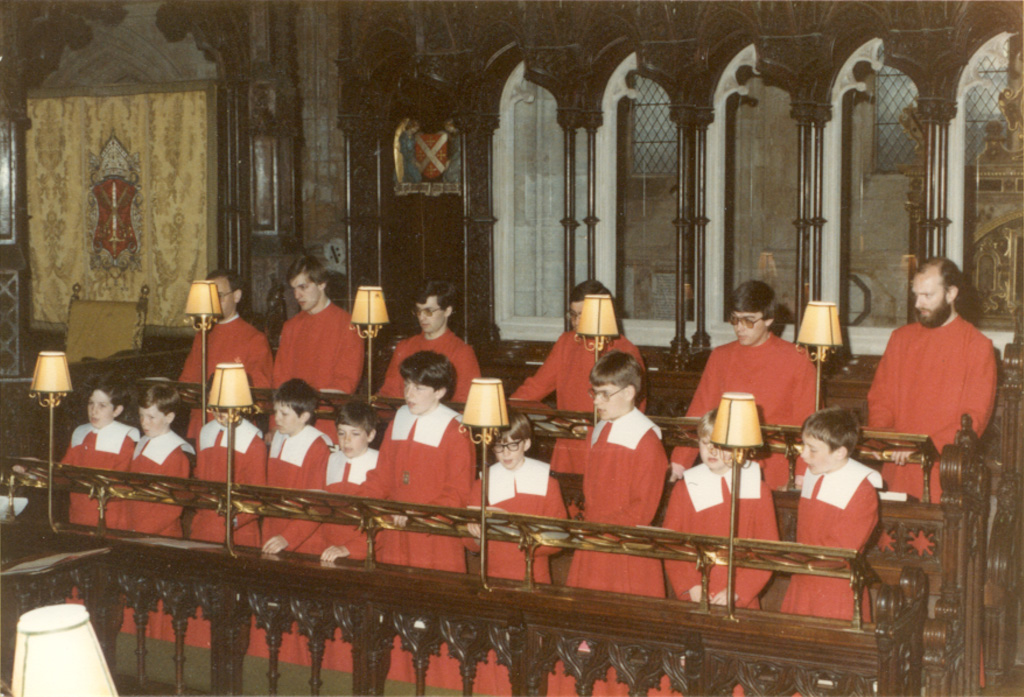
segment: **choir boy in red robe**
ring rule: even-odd
[[[235,451],[233,473],[233,480],[236,484],[260,486],[266,486],[267,449],[261,431],[248,420],[242,419],[235,427]],[[198,451],[195,478],[203,480],[225,482],[227,474],[227,417],[223,414],[217,414],[216,419],[208,423],[201,429],[198,440]],[[222,543],[225,539],[225,517],[218,514],[216,510],[204,509],[198,511],[191,522],[190,539]],[[235,517],[234,544],[255,547],[261,546],[257,517],[250,514],[242,514]]]
[[[331,302],[326,293],[327,271],[318,258],[307,256],[295,261],[288,270],[288,278],[301,311],[287,321],[283,327],[273,371],[273,383],[277,388],[290,379],[302,379],[318,391],[352,394],[357,388],[362,374],[365,351],[363,341],[354,329],[348,312]],[[333,441],[336,436],[336,430],[331,419],[321,419],[314,424]]]
[[[643,369],[634,357],[626,353],[615,351],[602,357],[590,372],[591,392],[599,421],[588,433],[586,441],[588,448],[583,487],[586,503],[585,520],[625,526],[649,525],[656,512],[668,467],[659,428],[634,406],[642,389]],[[569,586],[657,597],[665,596],[661,561],[654,559],[576,550],[567,581]]]
[[[273,403],[277,430],[271,443],[267,465],[267,486],[299,490],[324,490],[326,486],[326,472],[331,442],[322,432],[310,425],[318,403],[318,394],[310,385],[299,379],[285,381],[275,392]],[[263,553],[276,554],[286,549],[303,553],[319,553],[318,523],[307,521],[269,517],[264,519]]]
[[[700,416],[719,404],[722,394],[732,391],[752,393],[761,409],[763,423],[797,425],[814,411],[816,375],[814,368],[806,353],[793,344],[777,337],[770,331],[777,309],[775,294],[771,287],[761,281],[748,281],[737,287],[730,299],[730,319],[738,340],[714,349],[709,358],[696,391],[687,411],[687,416]],[[764,480],[771,489],[783,487],[788,481],[788,462],[783,454],[773,454],[762,463]],[[672,454],[672,479],[677,480],[693,463],[698,451],[689,447],[676,447]],[[797,473],[802,474],[802,466]]]
[[[506,512],[560,518],[566,518],[566,511],[558,482],[550,476],[550,465],[525,456],[531,445],[532,427],[528,418],[519,412],[509,411],[509,428],[499,432],[496,442],[492,446],[497,462],[489,467],[488,505]],[[515,543],[490,542],[488,546],[488,576],[519,580],[525,579],[525,556]],[[534,581],[551,584],[549,556],[558,549],[551,547],[538,547],[533,568]],[[482,481],[476,480],[470,493],[470,501],[479,503],[481,494]],[[480,525],[470,524],[467,529],[475,538],[480,538]],[[467,546],[474,551],[479,549],[479,541],[466,539]]]
[[[446,357],[433,352],[421,351],[405,359],[400,369],[404,382],[405,405],[399,409],[387,430],[380,451],[377,467],[367,474],[362,493],[365,497],[464,508],[468,503],[475,467],[474,448],[466,433],[460,430],[460,415],[441,402],[453,390],[455,382],[454,370]],[[459,538],[389,531],[382,542],[382,562],[457,572],[466,572],[464,548]],[[404,525],[406,519],[396,516],[395,524]]]
[[[139,430],[116,419],[123,414],[129,398],[129,393],[124,384],[107,375],[99,378],[94,385],[88,401],[87,410],[89,421],[76,428],[72,435],[71,442],[62,460],[63,463],[75,466],[128,472],[135,446],[140,438]],[[85,494],[72,494],[70,498],[69,521],[74,524],[93,526],[98,525],[98,505]],[[116,528],[115,516],[120,508],[118,503],[111,502],[105,507],[106,526]]]
[[[235,271],[224,269],[214,269],[205,279],[216,283],[222,309],[222,318],[214,325],[207,338],[207,370],[202,369],[202,357],[201,334],[197,333],[190,351],[178,380],[182,382],[198,383],[211,377],[218,363],[242,363],[253,387],[270,388],[273,368],[273,357],[266,336],[239,316],[237,309],[242,297],[241,280]],[[193,440],[197,437],[203,422],[197,410],[192,410],[187,437]]]
[[[136,447],[129,469],[132,473],[157,474],[168,477],[188,478],[190,474],[190,461],[188,455],[194,455],[195,451],[190,444],[171,430],[171,425],[182,406],[179,394],[173,387],[158,384],[149,386],[143,391],[138,400],[140,421],[143,436]],[[181,508],[164,504],[130,501],[125,503],[123,516],[117,517],[126,529],[156,535],[181,537],[182,532],[180,522]]]
[[[452,314],[457,291],[454,285],[446,281],[428,280],[416,297],[414,313],[423,332],[399,342],[389,364],[384,383],[380,390],[382,396],[393,398],[403,398],[404,384],[399,367],[407,357],[420,351],[431,351],[443,355],[452,363],[456,376],[456,386],[450,401],[465,403],[472,380],[480,376],[480,370],[474,350],[448,328],[448,321]]]
[[[527,379],[510,397],[515,400],[540,401],[548,397],[552,392],[556,392],[556,407],[560,410],[590,412],[593,406],[589,393],[590,385],[590,372],[596,361],[593,349],[589,350],[577,339],[576,330],[586,295],[600,294],[611,295],[610,291],[597,280],[586,280],[571,290],[569,308],[567,314],[572,329],[561,334],[545,361],[536,374]],[[583,474],[588,444],[579,439],[558,439],[554,448],[551,465],[552,471]],[[604,352],[620,351],[630,354],[643,366],[643,361],[639,349],[624,336],[620,335],[611,342]]]
[[[804,422],[802,436],[803,444],[802,457],[807,465],[798,511],[796,543],[859,550],[865,546],[878,521],[878,499],[876,488],[882,488],[882,479],[878,472],[850,458],[859,440],[859,426],[856,415],[849,411],[836,407],[817,411]],[[794,574],[780,610],[787,613],[842,619],[853,619],[853,597],[848,579]],[[869,594],[864,590],[863,615],[870,622]]]
[[[717,409],[704,414],[699,425],[699,449],[702,462],[684,472],[682,480],[674,486],[665,516],[664,527],[690,534],[728,537],[730,529],[731,495],[733,458],[731,451],[718,448],[710,441]],[[749,539],[778,540],[778,530],[773,500],[770,490],[761,480],[760,468],[754,463],[747,463],[740,470],[737,537]],[[692,562],[665,561],[665,568],[677,598],[700,603],[702,595],[701,574]],[[770,572],[737,567],[735,574],[734,593],[737,607],[759,608],[758,595],[770,578]],[[709,603],[716,605],[727,605],[727,566],[717,565],[712,568],[709,586]]]
[[[890,428],[899,432],[928,434],[938,450],[953,442],[965,412],[972,417],[973,428],[979,435],[983,434],[993,412],[997,373],[992,342],[957,313],[955,304],[964,281],[959,268],[946,258],[933,258],[925,262],[913,279],[912,285],[918,322],[900,328],[892,333],[868,394],[868,426],[872,428]],[[907,493],[920,499],[923,493],[923,477],[919,467],[906,465],[909,451],[895,452],[894,461],[883,466],[883,477],[890,490]],[[932,502],[939,502],[941,495],[939,467],[937,462],[931,472],[930,493]]]
[[[339,449],[331,454],[328,461],[326,477],[327,492],[352,496],[361,496],[368,473],[377,467],[378,451],[368,446],[376,438],[377,418],[375,409],[364,401],[352,401],[338,407],[335,420],[338,437]],[[353,526],[323,524],[320,529],[321,562],[328,564],[339,558],[350,557],[356,560],[366,559],[366,535]]]

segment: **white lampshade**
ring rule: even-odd
[[[577,326],[576,333],[582,336],[593,337],[602,336],[606,337],[619,335],[612,299],[610,295],[586,295]]]
[[[711,438],[714,444],[724,448],[756,448],[763,445],[756,403],[752,394],[746,393],[728,392],[723,394],[719,405]]]
[[[382,287],[360,286],[357,290],[353,305],[351,323],[359,325],[379,325],[388,324],[389,320]]]
[[[470,427],[483,428],[507,428],[509,424],[508,413],[504,393],[503,385],[500,379],[490,378],[477,378],[472,380],[463,415],[463,424]]]
[[[214,373],[209,395],[208,403],[211,408],[223,409],[251,407],[253,403],[252,396],[247,375],[245,371],[244,365],[236,363],[221,363],[216,366]]]
[[[192,281],[186,303],[185,314],[192,316],[205,316],[222,315],[219,292],[215,281]]]
[[[838,309],[835,303],[819,301],[810,301],[805,309],[798,336],[797,343],[806,345],[819,346],[842,346],[842,340]]]
[[[72,391],[71,381],[67,359],[65,352],[47,351],[42,351],[38,355],[30,391],[40,393],[67,393]]]
[[[54,697],[65,696],[84,697],[118,695],[85,607],[80,605],[67,604],[44,607],[23,614],[18,621],[12,684],[13,697]]]

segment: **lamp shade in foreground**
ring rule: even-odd
[[[69,369],[65,352],[42,351],[38,355],[30,391],[40,393],[67,393],[72,391]]]
[[[235,363],[221,363],[216,366],[211,386],[208,403],[210,407],[223,410],[253,406],[252,396],[244,365]]]
[[[711,439],[714,444],[724,448],[757,448],[763,444],[756,404],[753,395],[746,393],[727,392],[722,396],[716,417]]]
[[[806,306],[797,340],[799,344],[818,346],[841,346],[843,342],[837,306],[832,302],[812,301]]]
[[[353,324],[362,325],[380,325],[389,323],[382,287],[359,286],[354,300],[351,320]]]
[[[577,326],[576,333],[582,336],[592,337],[603,336],[607,337],[619,335],[612,299],[610,295],[586,295]]]
[[[468,427],[483,428],[506,428],[509,424],[508,413],[504,393],[503,385],[500,379],[490,378],[477,378],[472,380],[463,415],[463,424]]]
[[[192,281],[186,303],[185,314],[192,316],[205,316],[222,315],[219,291],[214,281]]]

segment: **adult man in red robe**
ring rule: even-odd
[[[510,397],[515,400],[541,401],[554,391],[556,395],[556,405],[559,410],[590,412],[594,406],[588,392],[590,388],[590,372],[597,360],[592,349],[588,350],[582,341],[577,340],[576,330],[586,295],[612,295],[603,284],[595,280],[586,280],[572,289],[567,315],[572,329],[561,334],[540,369],[523,383]],[[556,442],[551,461],[551,469],[555,472],[583,474],[587,449],[585,440],[560,439]],[[603,354],[619,351],[632,355],[643,367],[644,363],[639,349],[621,334],[608,345]],[[638,407],[643,410],[642,401]]]
[[[292,378],[302,379],[318,391],[352,394],[357,388],[363,371],[364,343],[352,326],[350,313],[331,302],[326,293],[327,271],[316,257],[306,256],[295,261],[288,270],[289,283],[301,310],[284,324],[273,372],[273,383],[276,388]],[[338,436],[332,419],[318,419],[314,425],[335,443]]]
[[[738,340],[713,349],[686,415],[697,417],[718,406],[724,392],[746,392],[754,395],[763,423],[781,425],[799,425],[814,411],[816,372],[806,354],[795,345],[779,338],[770,331],[777,309],[775,294],[771,286],[759,281],[747,281],[736,288],[730,299],[730,320]],[[762,462],[764,480],[771,490],[782,487],[788,483],[788,462],[784,455],[776,453]],[[692,466],[698,453],[696,448],[676,447],[672,454],[672,479],[680,479],[685,470]]]
[[[868,394],[868,428],[890,428],[903,433],[928,434],[939,451],[954,440],[964,413],[971,415],[974,430],[980,435],[984,432],[993,411],[996,385],[996,366],[992,342],[957,313],[955,304],[964,282],[959,268],[947,258],[932,258],[923,263],[911,284],[918,321],[897,329],[891,336]],[[923,492],[923,477],[919,467],[907,466],[908,450],[895,453],[893,462],[884,464],[883,477],[890,489],[920,498]],[[931,471],[931,501],[939,502],[941,494],[938,463]]]
[[[202,336],[198,332],[178,380],[182,382],[197,383],[204,379],[209,380],[219,363],[242,363],[253,387],[270,388],[273,369],[273,356],[266,336],[238,315],[237,309],[242,297],[241,280],[236,272],[226,269],[215,269],[207,275],[206,280],[213,281],[217,287],[222,310],[222,317],[207,335],[207,369],[202,368]],[[187,435],[191,440],[197,438],[203,423],[211,418],[201,419],[198,410],[192,410]]]
[[[400,366],[406,358],[420,351],[432,351],[446,357],[455,369],[456,385],[451,401],[463,404],[467,399],[472,379],[480,377],[480,370],[474,350],[448,328],[448,321],[453,312],[456,290],[454,285],[446,281],[428,280],[417,296],[413,312],[423,332],[399,342],[389,364],[384,383],[380,390],[380,395],[392,398],[403,398],[404,382],[400,373]]]

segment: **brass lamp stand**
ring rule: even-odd
[[[486,527],[488,495],[489,471],[487,465],[487,447],[495,438],[498,430],[509,426],[508,411],[501,380],[494,378],[477,378],[472,380],[464,411],[462,424],[471,430],[470,437],[472,442],[480,444],[481,448],[481,533],[480,537],[481,557],[481,579],[484,588],[489,590],[487,579],[487,548]],[[473,434],[471,429],[478,429],[480,434]]]
[[[234,477],[235,445],[235,433],[237,425],[242,420],[242,414],[253,411],[253,401],[244,365],[235,363],[221,363],[216,366],[210,390],[210,408],[226,416],[227,448],[225,526],[225,545],[230,555],[236,557],[233,545],[234,515],[232,503],[232,493]]]
[[[39,352],[29,394],[30,398],[37,398],[40,406],[48,408],[49,412],[48,463],[48,518],[51,529],[57,533],[53,512],[54,484],[54,410],[61,402],[63,397],[72,391],[69,369],[65,352]]]
[[[711,442],[721,448],[731,450],[734,456],[732,468],[731,483],[730,532],[728,550],[727,587],[727,618],[734,621],[735,603],[734,589],[735,581],[734,556],[734,547],[738,522],[738,511],[740,472],[748,452],[763,445],[756,404],[752,394],[730,392],[722,395],[711,437]]]
[[[595,363],[599,360],[600,354],[611,342],[613,338],[619,335],[614,308],[611,296],[606,294],[585,296],[576,331],[576,340],[582,343],[587,350],[593,350]],[[594,423],[597,424],[597,414],[595,405],[594,416]]]
[[[356,296],[354,300],[351,320],[353,329],[359,336],[367,341],[367,401],[372,401],[372,381],[373,377],[372,368],[372,346],[373,340],[378,334],[381,326],[389,323],[382,287],[360,286],[357,290]]]
[[[837,306],[833,302],[810,301],[805,308],[798,336],[797,343],[806,346],[810,360],[816,364],[816,382],[815,411],[822,409],[821,386],[821,376],[822,364],[837,347],[842,346],[841,330]],[[795,490],[795,461],[790,463],[787,490]]]
[[[192,281],[186,303],[185,313],[195,330],[201,332],[201,348],[202,370],[200,379],[201,387],[201,424],[205,423],[208,403],[207,398],[207,386],[208,370],[207,359],[208,333],[222,313],[219,291],[214,281]]]

